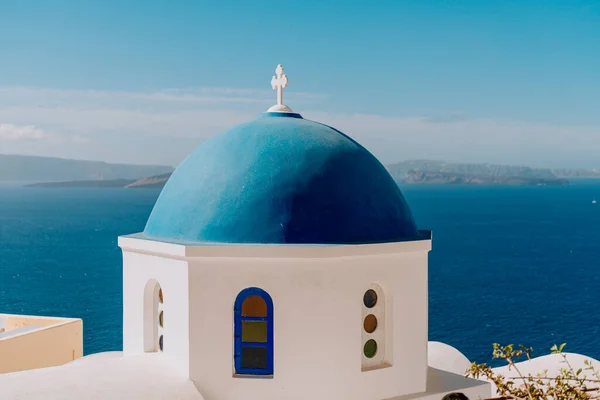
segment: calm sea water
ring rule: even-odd
[[[594,196],[600,201],[600,182],[580,182],[564,187],[403,186],[403,190],[420,228],[433,230],[433,250],[430,254],[430,340],[438,340],[455,346],[472,360],[489,361],[492,342],[525,344],[534,347],[536,354],[544,354],[552,344],[566,342],[566,349],[600,359],[600,277],[600,204],[590,204]],[[142,231],[159,191],[154,189],[42,189],[3,185],[0,189],[0,312],[81,317],[84,321],[85,354],[122,349],[122,259],[116,236]]]

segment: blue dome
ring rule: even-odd
[[[382,164],[368,151],[343,133],[326,125],[303,119],[299,114],[283,113],[265,113],[256,120],[233,128],[204,142],[178,166],[163,189],[148,220],[144,233],[149,238],[183,242],[208,242],[254,244],[363,244],[412,240],[418,238],[418,232],[411,212],[399,188]]]

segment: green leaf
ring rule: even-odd
[[[566,344],[567,343],[562,343],[559,348],[559,352],[562,352]]]

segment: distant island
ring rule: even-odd
[[[54,188],[78,187],[81,188],[87,187],[88,188],[92,187],[113,188],[123,188],[135,181],[124,179],[115,179],[113,180],[95,180],[73,181],[49,182],[43,182],[23,185],[26,187]]]
[[[99,188],[162,188],[172,173],[168,173],[155,176],[147,177],[135,180],[127,179],[99,180],[70,181],[48,182],[35,183],[23,185],[26,187],[53,188],[64,188],[66,187],[81,188],[87,187],[88,188],[94,187]]]
[[[165,174],[143,178],[130,183],[125,186],[127,188],[162,188],[170,177],[172,173]]]
[[[544,178],[505,176],[481,175],[473,175],[461,173],[457,173],[420,171],[409,171],[402,181],[405,184],[446,184],[491,185],[565,185],[569,183],[568,179],[560,178]]]
[[[77,181],[92,181],[103,182],[114,180],[128,180],[133,181],[146,177],[173,172],[173,167],[160,165],[143,165],[115,164],[103,162],[44,157],[0,154],[0,182],[65,182],[71,182],[74,186],[81,185]]]
[[[600,179],[600,170],[531,168],[526,166],[456,163],[434,160],[409,160],[385,166],[397,182],[404,184],[450,184],[473,185],[564,185],[569,184],[569,179],[579,178]],[[163,188],[174,168],[166,166],[146,166],[115,164],[85,161],[39,158],[43,160],[31,160],[39,157],[26,158],[26,156],[0,156],[0,182],[7,173],[2,167],[8,157],[24,157],[17,161],[25,165],[26,173],[22,171],[11,175],[15,181],[15,176],[26,176],[30,179],[20,179],[32,181],[31,177],[41,175],[47,177],[51,175],[68,176],[68,178],[51,181],[37,179],[41,182],[25,185],[31,187],[57,188],[66,187],[143,188]],[[69,169],[60,169],[64,174],[55,169],[53,173],[46,171],[35,170],[63,164],[69,165]],[[26,165],[28,160],[34,161],[34,165]],[[81,179],[73,178],[74,175],[84,177]],[[81,169],[75,172],[70,168]]]
[[[525,166],[517,166],[490,164],[453,163],[435,160],[409,160],[386,166],[393,178],[400,183],[409,184],[458,184],[481,185],[565,185],[569,183],[569,179],[577,178],[600,179],[600,170],[532,168]]]

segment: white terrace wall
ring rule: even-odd
[[[40,328],[12,336],[0,337],[0,373],[13,372],[62,365],[83,356],[83,323],[81,319],[68,319],[11,315],[6,315],[1,316],[4,321],[4,328],[6,332],[28,326],[40,326]]]

